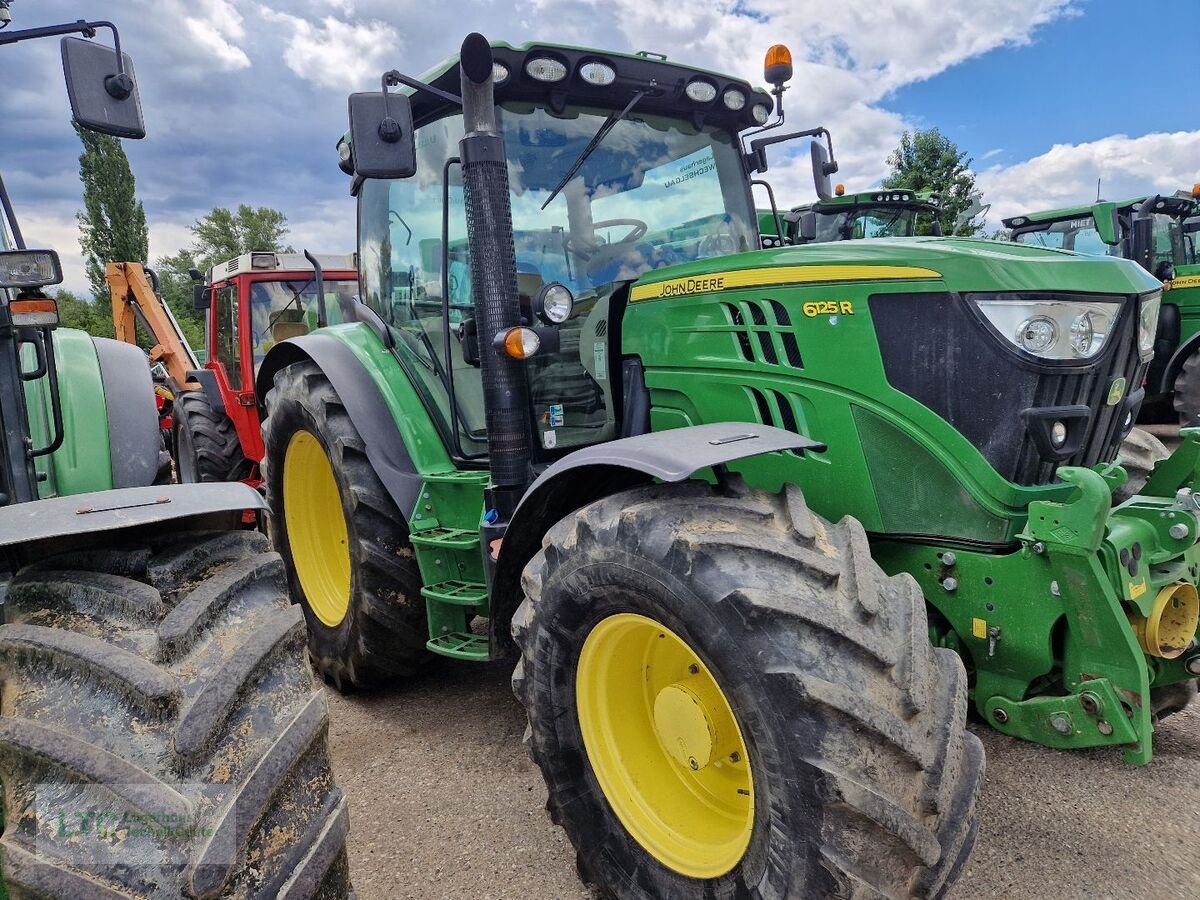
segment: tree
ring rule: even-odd
[[[114,328],[111,315],[111,308],[107,300],[94,302],[82,298],[67,289],[60,289],[55,292],[61,326],[83,330],[94,336],[114,338]]]
[[[286,217],[282,212],[266,207],[254,208],[242,203],[235,212],[218,207],[190,226],[195,238],[192,254],[204,271],[215,264],[248,252],[259,251],[294,252],[290,246],[284,247],[281,242],[288,229]]]
[[[136,199],[134,177],[121,144],[117,138],[75,127],[83,147],[83,153],[79,156],[80,178],[83,184],[84,211],[76,214],[80,229],[80,244],[85,260],[85,268],[94,298],[103,303],[109,296],[104,276],[107,261],[142,261],[148,257],[148,231],[143,204]]]
[[[891,172],[882,182],[884,188],[937,192],[941,199],[941,211],[939,216],[944,234],[973,235],[982,230],[984,224],[973,215],[955,228],[958,217],[971,208],[972,201],[978,197],[975,176],[970,167],[973,160],[952,141],[936,128],[903,133],[898,147],[887,159]]]

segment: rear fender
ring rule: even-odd
[[[659,481],[671,483],[684,481],[706,470],[752,456],[786,450],[825,451],[825,445],[789,431],[759,424],[734,422],[691,426],[616,440],[579,450],[557,461],[536,480],[522,498],[506,530],[491,579],[489,628],[493,655],[510,645],[509,624],[521,599],[520,578],[522,570],[537,551],[546,532],[559,520],[588,504],[621,491]]]

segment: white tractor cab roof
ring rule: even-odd
[[[287,273],[291,272],[312,273],[313,267],[301,253],[251,252],[243,254],[226,262],[213,266],[208,273],[208,281],[212,283],[243,274]],[[324,272],[343,271],[357,271],[357,253],[348,254],[318,254],[317,258]]]

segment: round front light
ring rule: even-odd
[[[715,99],[717,91],[715,86],[705,81],[695,80],[688,83],[685,89],[686,96],[693,101],[699,103],[708,103]]]
[[[739,90],[730,87],[723,94],[723,102],[726,107],[733,111],[738,111],[744,108],[746,101],[745,95]]]
[[[611,84],[615,81],[616,75],[615,69],[604,63],[593,61],[584,63],[579,70],[580,77],[587,83],[598,86],[606,86]]]
[[[1060,448],[1066,443],[1067,437],[1067,429],[1065,425],[1062,421],[1056,421],[1052,424],[1051,431],[1051,439],[1052,445],[1056,448]]]
[[[528,75],[538,81],[550,83],[561,81],[567,77],[567,68],[564,63],[556,59],[548,57],[535,57],[528,60],[525,65],[525,70]]]
[[[503,64],[499,62],[493,62],[492,75],[494,84],[502,84],[507,81],[510,75],[509,69]]]
[[[769,108],[761,103],[752,107],[752,115],[756,123],[760,125],[765,124],[768,119],[769,113]]]
[[[1084,312],[1074,318],[1070,328],[1070,346],[1075,355],[1081,357],[1086,357],[1092,354],[1095,337],[1095,330],[1090,312]]]
[[[569,319],[573,311],[574,299],[572,293],[566,286],[555,281],[542,287],[535,296],[534,303],[535,313],[548,324],[562,324]]]
[[[1016,338],[1019,345],[1028,352],[1035,354],[1042,354],[1051,349],[1057,341],[1058,334],[1056,325],[1050,317],[1040,315],[1025,320],[1017,327]]]

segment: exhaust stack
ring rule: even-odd
[[[505,521],[530,479],[531,431],[529,421],[528,388],[522,362],[492,351],[493,336],[521,323],[517,284],[508,174],[504,144],[495,119],[491,47],[482,35],[472,32],[463,42],[460,58],[461,86],[465,133],[460,145],[474,306],[479,340],[491,471],[495,508]]]

